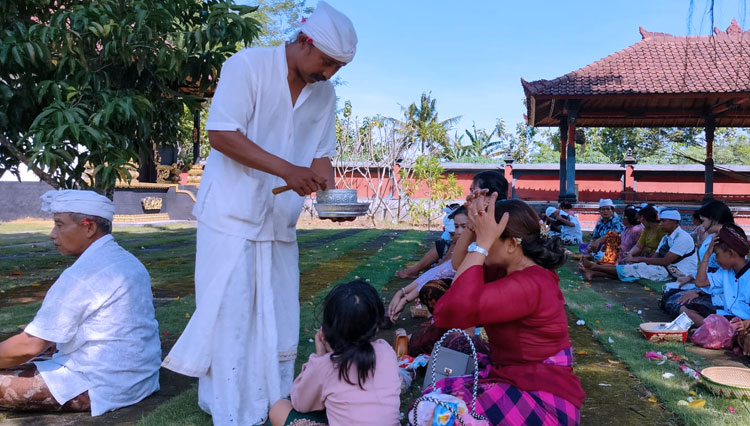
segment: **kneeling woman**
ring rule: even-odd
[[[585,395],[579,380],[572,371],[572,354],[563,297],[558,284],[559,278],[553,270],[566,262],[561,240],[543,235],[536,212],[523,201],[511,200],[497,202],[494,194],[485,212],[475,203],[468,202],[470,226],[476,231],[476,241],[456,272],[456,280],[435,306],[434,319],[438,327],[463,329],[481,325],[485,327],[489,340],[492,365],[489,375],[481,381],[477,402],[477,411],[487,417],[493,425],[522,425],[534,419],[535,424],[578,425],[580,418],[579,411]],[[459,377],[441,380],[436,386],[467,401],[471,400],[472,379]],[[508,274],[499,280],[484,282],[484,265],[505,268]]]

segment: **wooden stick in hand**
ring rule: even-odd
[[[278,187],[272,189],[272,193],[275,195],[285,192],[292,189],[291,187],[292,186],[287,185]]]

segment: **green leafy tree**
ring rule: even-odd
[[[264,46],[277,46],[283,43],[291,37],[298,28],[303,16],[312,13],[313,8],[305,6],[305,0],[243,0],[237,2],[249,5],[257,5],[258,9],[256,13],[257,18],[262,26],[261,32],[257,44]]]
[[[429,230],[433,221],[441,217],[443,208],[448,201],[461,196],[462,192],[461,188],[453,174],[444,175],[444,169],[440,163],[440,159],[436,156],[428,156],[420,155],[411,168],[402,168],[400,171],[406,194],[409,199],[408,214],[413,223],[422,223],[426,221]],[[415,196],[420,188],[426,188],[427,194],[427,199],[416,199]]]
[[[128,165],[149,154],[154,142],[173,144],[178,140],[179,120],[186,106],[192,110],[199,107],[202,94],[214,87],[221,66],[226,58],[258,37],[259,24],[252,14],[255,8],[235,5],[232,0],[100,0],[93,2],[73,0],[7,0],[0,3],[0,173],[16,173],[23,162],[53,187],[68,188],[92,186],[103,191],[113,188],[117,178],[128,178]],[[89,165],[89,177],[84,176]]]
[[[258,8],[253,15],[261,25],[259,36],[252,44],[261,46],[277,46],[290,39],[299,28],[303,15],[309,15],[314,10],[310,7],[306,7],[304,0],[238,0],[237,3],[252,6],[256,4]],[[193,131],[194,111],[186,107],[180,121],[178,140],[179,156],[182,163],[186,165],[191,163],[193,159]],[[203,102],[200,107],[201,118],[200,153],[200,158],[206,158],[210,149],[210,145],[205,128],[206,116],[210,106],[210,102]]]

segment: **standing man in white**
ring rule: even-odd
[[[320,189],[332,188],[336,185],[330,159],[335,153],[335,91],[329,79],[354,57],[357,39],[352,22],[345,16],[321,0],[314,12],[303,24],[294,40],[283,46],[245,49],[234,55],[224,64],[206,124],[212,149],[206,165],[194,213],[198,220],[196,266],[196,310],[183,334],[162,364],[167,368],[186,375],[199,377],[199,406],[211,414],[215,425],[249,425],[265,423],[270,405],[291,392],[299,332],[299,278],[296,224],[305,196]],[[271,189],[287,184],[294,190],[274,196]]]

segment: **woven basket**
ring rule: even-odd
[[[750,399],[750,369],[737,367],[708,367],[701,371],[702,379],[703,384],[711,390],[714,394],[728,398],[741,398]]]

